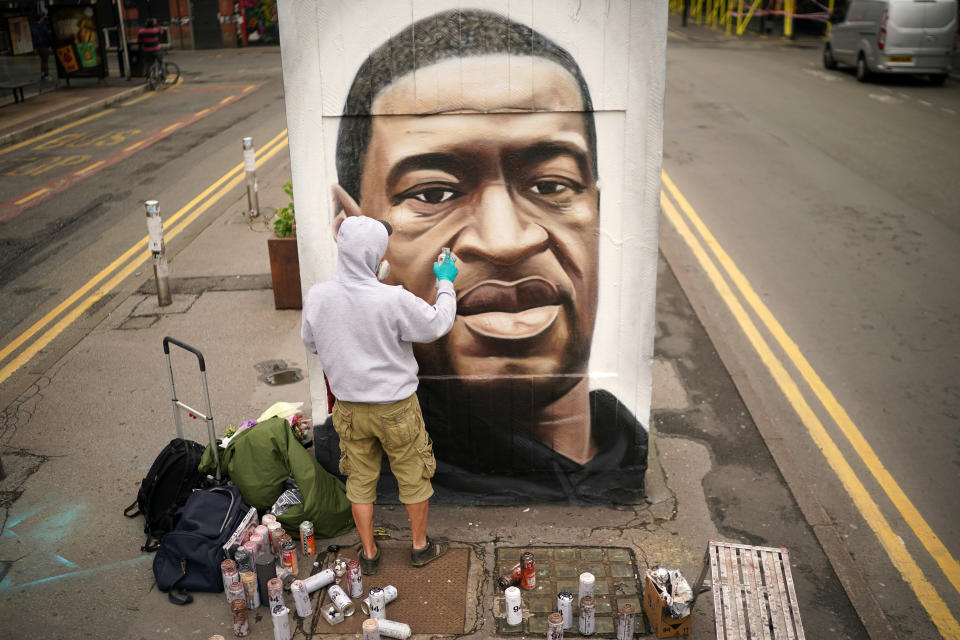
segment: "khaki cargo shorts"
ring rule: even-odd
[[[346,494],[351,503],[372,504],[376,499],[377,483],[380,475],[382,454],[386,453],[399,488],[399,500],[405,504],[415,504],[426,500],[434,493],[430,479],[435,474],[436,464],[431,440],[426,431],[417,397],[415,393],[408,398],[389,404],[357,403],[337,400],[333,410],[333,425],[340,439],[341,456],[339,463],[340,472],[347,477]]]

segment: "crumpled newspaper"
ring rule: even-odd
[[[285,489],[280,495],[271,507],[270,511],[274,516],[279,516],[285,511],[295,505],[303,503],[303,497],[299,489],[296,485],[292,478],[288,478],[283,485]]]
[[[658,566],[648,570],[647,575],[657,589],[669,609],[671,617],[680,618],[688,616],[694,599],[692,589],[679,570],[663,568]]]

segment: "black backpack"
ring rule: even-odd
[[[124,515],[131,518],[143,514],[145,518],[144,534],[148,537],[140,550],[149,552],[156,551],[160,540],[174,528],[174,518],[177,512],[185,503],[193,490],[202,486],[203,476],[198,469],[204,448],[201,444],[190,440],[175,438],[161,451],[141,484],[136,500],[124,510]]]
[[[228,557],[224,546],[250,510],[237,487],[231,485],[197,490],[192,493],[178,516],[175,529],[163,537],[153,563],[153,570],[159,589],[168,593],[169,600],[175,604],[184,605],[194,601],[189,591],[205,591],[216,592],[224,590],[220,563]],[[174,596],[174,590],[182,597]]]

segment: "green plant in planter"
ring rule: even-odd
[[[273,230],[275,235],[281,238],[288,237],[292,237],[296,235],[295,211],[294,209],[292,181],[288,180],[283,186],[283,191],[289,196],[290,200],[289,204],[276,210],[273,221]]]

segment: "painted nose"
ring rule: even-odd
[[[455,252],[463,258],[482,259],[501,266],[510,266],[548,247],[548,235],[543,227],[528,219],[519,203],[515,201],[515,196],[505,184],[491,184],[475,195],[477,201],[471,213],[471,224],[461,235]]]

